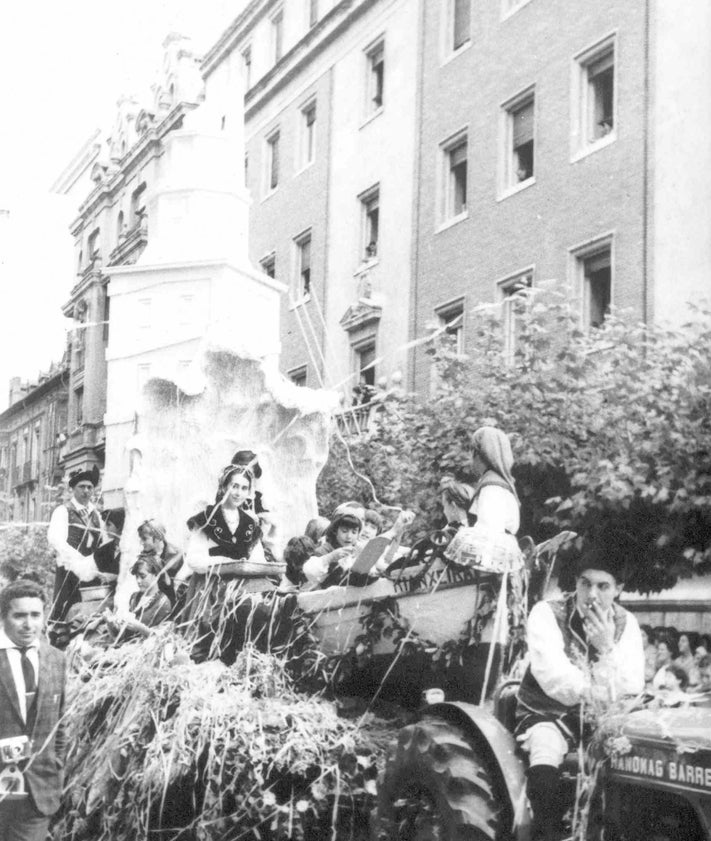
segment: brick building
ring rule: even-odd
[[[31,521],[47,521],[59,495],[57,488],[61,481],[60,453],[65,440],[69,372],[66,360],[58,365],[54,365],[34,383],[21,383],[19,376],[10,381],[9,406],[0,416],[0,520]]]
[[[347,394],[361,376],[369,384],[405,366],[410,290],[419,16],[418,4],[399,0],[330,3],[320,2],[251,3],[208,53],[203,62],[207,103],[229,102],[230,80],[245,79],[246,182],[251,192],[250,255],[253,263],[290,286],[281,316],[282,370],[296,382],[313,386],[342,386]]]
[[[515,289],[552,278],[564,283],[579,302],[583,326],[598,325],[610,306],[629,309],[641,320],[685,317],[683,305],[709,289],[707,273],[711,257],[711,180],[707,171],[679,167],[679,156],[711,164],[709,153],[683,125],[711,127],[711,109],[702,89],[711,79],[688,58],[711,32],[711,16],[707,4],[693,1],[683,22],[663,4],[649,0],[621,4],[607,0],[581,10],[562,0],[542,3],[537,0],[451,0],[424,6],[417,212],[416,291],[412,304],[412,335],[423,335],[432,321],[451,322],[466,348],[467,314],[478,302],[504,301]],[[429,376],[427,357],[419,350],[410,373],[412,386],[426,390]]]

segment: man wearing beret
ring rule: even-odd
[[[530,756],[527,791],[533,816],[531,841],[556,841],[559,837],[561,820],[567,806],[560,794],[560,768],[567,752],[579,743],[582,733],[582,705],[593,697],[612,701],[623,696],[634,696],[643,692],[645,660],[640,630],[636,618],[616,602],[623,588],[624,553],[608,539],[596,544],[584,553],[577,566],[575,591],[560,599],[538,602],[529,613],[527,635],[530,662],[519,689],[517,708],[517,737]]]
[[[69,486],[72,491],[72,497],[67,503],[57,507],[52,514],[47,535],[49,544],[58,553],[53,602],[49,618],[51,622],[64,621],[72,605],[81,601],[81,587],[101,584],[101,575],[94,558],[95,551],[106,542],[102,519],[90,500],[99,481],[99,469],[95,466],[90,470],[76,471],[70,475]]]

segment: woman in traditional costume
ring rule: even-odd
[[[512,474],[513,456],[509,439],[503,431],[494,427],[485,426],[476,430],[472,439],[472,465],[478,480],[473,493],[473,499],[468,512],[475,520],[473,526],[460,528],[446,552],[446,557],[456,563],[494,572],[508,572],[520,570],[522,563],[522,557],[516,538],[520,523],[520,505]]]
[[[241,465],[230,464],[222,471],[214,503],[190,518],[187,522],[190,533],[184,560],[192,571],[186,602],[186,621],[191,631],[197,635],[192,657],[199,662],[211,656],[223,656],[226,636],[232,635],[235,612],[243,595],[275,589],[275,584],[268,573],[260,540],[261,530],[259,519],[248,504],[252,494],[254,477],[249,469]]]

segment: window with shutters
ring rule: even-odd
[[[616,114],[615,43],[613,35],[578,56],[574,65],[576,99],[573,103],[573,157],[578,157],[605,146],[616,138]]]
[[[366,261],[374,260],[378,256],[379,250],[379,225],[380,219],[379,212],[380,194],[379,185],[375,185],[363,193],[359,197],[361,209],[361,260]]]
[[[612,301],[613,267],[613,237],[608,235],[580,246],[571,251],[573,269],[576,275],[574,279],[582,298],[582,321],[585,328],[599,328],[609,314]]]
[[[271,38],[272,56],[274,64],[279,62],[283,55],[283,9],[279,8],[272,14],[270,19],[271,25]]]
[[[252,84],[252,49],[251,45],[248,45],[243,48],[241,53],[242,61],[242,68],[244,88],[245,91],[249,90]]]
[[[443,172],[442,206],[441,221],[445,223],[467,216],[468,155],[468,137],[466,131],[462,131],[442,144]]]
[[[449,0],[448,52],[456,52],[469,44],[471,37],[471,0]]]
[[[535,133],[535,98],[533,88],[528,89],[503,106],[504,139],[502,185],[502,191],[505,195],[533,182],[535,173],[534,163]]]
[[[297,237],[294,241],[296,249],[296,299],[301,300],[309,296],[311,289],[311,248],[312,238],[310,230]]]
[[[316,144],[316,127],[317,107],[315,101],[312,101],[301,108],[299,116],[300,122],[299,152],[299,157],[297,169],[301,170],[314,162],[315,158]]]
[[[366,50],[366,69],[367,73],[366,84],[366,101],[365,105],[366,117],[378,112],[383,108],[384,102],[385,60],[384,42],[382,39]]]
[[[265,171],[265,181],[264,192],[268,194],[276,190],[279,184],[280,174],[280,133],[278,129],[269,135],[266,140]]]

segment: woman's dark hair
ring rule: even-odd
[[[336,540],[337,531],[341,527],[354,528],[362,529],[362,522],[358,516],[354,514],[346,512],[336,515],[324,533],[325,540],[334,548],[338,548]]]
[[[685,669],[677,664],[672,663],[666,666],[666,670],[674,675],[678,679],[682,690],[686,690],[689,684],[689,675]]]
[[[305,530],[305,536],[311,539],[316,544],[321,538],[330,524],[328,518],[318,516],[308,521]]]
[[[661,644],[665,644],[671,655],[672,659],[678,658],[678,650],[675,639],[674,639],[667,634],[659,634],[657,637],[657,647]]]
[[[369,523],[375,526],[378,533],[382,531],[384,524],[383,518],[381,514],[373,509],[366,509],[364,515],[364,522]]]
[[[640,625],[640,630],[646,634],[648,642],[653,645],[656,641],[656,636],[655,632],[650,625],[646,624]]]
[[[147,553],[142,553],[137,558],[135,562],[130,569],[130,573],[135,576],[139,572],[141,567],[145,567],[146,571],[150,574],[157,575],[161,572],[162,566],[161,560],[153,554]]]
[[[308,536],[298,536],[290,539],[285,547],[284,552],[283,559],[287,566],[286,573],[287,578],[294,584],[299,584],[304,582],[305,578],[302,571],[304,563],[313,555],[316,549],[314,542]]]
[[[29,598],[39,598],[43,603],[46,603],[46,599],[43,589],[37,582],[20,577],[3,588],[0,592],[0,617],[4,619],[9,613],[12,601],[16,599]]]

